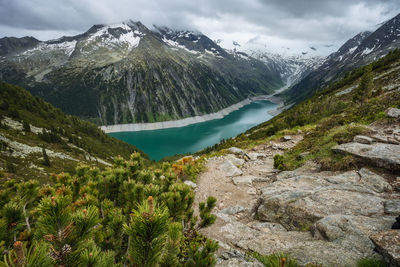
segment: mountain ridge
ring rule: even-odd
[[[278,71],[269,69],[261,62],[253,58],[228,53],[203,34],[190,31],[174,31],[159,27],[156,31],[152,31],[139,22],[131,21],[113,25],[95,25],[83,34],[38,43],[35,47],[16,54],[10,53],[1,55],[0,79],[24,86],[34,94],[40,96],[68,113],[77,115],[103,125],[110,124],[164,121],[212,113],[236,103],[250,96],[271,93],[283,84]]]
[[[329,83],[338,79],[347,72],[353,69],[374,61],[384,56],[390,51],[400,47],[400,14],[386,22],[373,32],[368,31],[359,33],[342,45],[337,52],[332,53],[319,68],[310,73],[302,80],[285,93],[286,102],[299,102],[308,98],[315,92],[321,89]]]

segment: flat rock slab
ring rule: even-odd
[[[238,168],[229,160],[225,160],[220,166],[220,169],[224,172],[226,176],[230,177],[234,177],[237,176],[242,175],[242,171]]]
[[[400,266],[400,230],[387,230],[378,233],[371,236],[371,239],[379,252],[390,266]]]
[[[230,161],[236,166],[241,166],[243,165],[245,161],[243,159],[235,157],[234,155],[230,154],[228,154],[225,158]]]
[[[368,161],[379,167],[381,167],[392,170],[400,170],[400,145],[380,143],[369,144],[351,143],[344,144],[338,145],[332,148],[333,151],[344,154],[348,153]]]
[[[247,185],[251,186],[253,182],[253,181],[257,180],[257,177],[253,176],[245,175],[247,176],[242,176],[234,177],[232,178],[232,182],[236,185]]]
[[[262,189],[262,194],[263,202],[258,209],[257,214],[261,220],[280,223],[287,229],[296,230],[307,229],[314,223],[322,218],[331,214],[337,214],[363,216],[379,216],[384,215],[383,198],[377,194],[389,186],[383,178],[365,169],[359,171],[362,174],[360,182],[360,176],[355,171],[351,171],[334,175],[313,175],[309,174],[305,175],[297,172],[285,172],[280,174],[278,180],[268,185]]]

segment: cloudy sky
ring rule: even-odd
[[[394,0],[0,0],[0,37],[7,36],[14,36],[19,37],[28,35],[43,40],[57,38],[63,35],[73,35],[85,31],[94,24],[104,24],[120,22],[128,19],[139,20],[149,27],[153,24],[165,25],[179,29],[196,29],[207,35],[214,40],[221,39],[221,46],[228,48],[233,48],[232,41],[236,41],[243,47],[265,48],[272,51],[292,53],[306,52],[324,55],[336,50],[341,44],[359,32],[366,30],[374,30],[383,22],[400,13],[400,0]]]

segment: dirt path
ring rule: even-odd
[[[243,151],[245,155],[237,155],[229,154],[225,156],[210,158],[207,163],[207,170],[198,177],[195,201],[195,207],[200,202],[206,200],[208,196],[213,196],[217,198],[217,203],[214,213],[219,215],[214,225],[202,230],[202,233],[220,242],[220,254],[230,248],[231,244],[231,236],[227,235],[221,234],[221,229],[226,225],[226,221],[220,216],[221,214],[234,215],[238,221],[247,225],[252,225],[259,222],[255,219],[253,210],[260,196],[262,187],[273,181],[276,171],[273,166],[273,156],[276,154],[282,154],[284,150],[292,147],[303,138],[301,135],[292,135],[288,141],[283,140],[260,145],[248,151]],[[227,176],[222,164],[228,160],[232,161],[232,157],[238,158],[244,162],[239,168],[242,172],[242,175],[231,177]]]

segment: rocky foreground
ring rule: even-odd
[[[297,259],[300,264],[317,263],[327,266],[355,266],[357,261],[362,258],[382,258],[393,266],[400,266],[400,230],[390,230],[396,217],[400,215],[400,179],[399,175],[400,149],[400,123],[394,123],[389,127],[383,128],[379,125],[371,125],[371,136],[357,136],[351,143],[343,144],[333,148],[335,152],[352,154],[366,163],[364,168],[345,172],[321,172],[317,164],[310,162],[297,170],[280,172],[273,168],[273,156],[290,148],[303,138],[301,134],[283,137],[280,141],[267,143],[247,151],[231,147],[227,155],[208,159],[207,165],[208,169],[198,179],[196,201],[204,201],[209,194],[217,198],[216,223],[203,231],[205,235],[220,242],[219,258],[217,266],[263,266],[259,262],[247,260],[244,254],[247,250],[265,254],[284,252]]]

